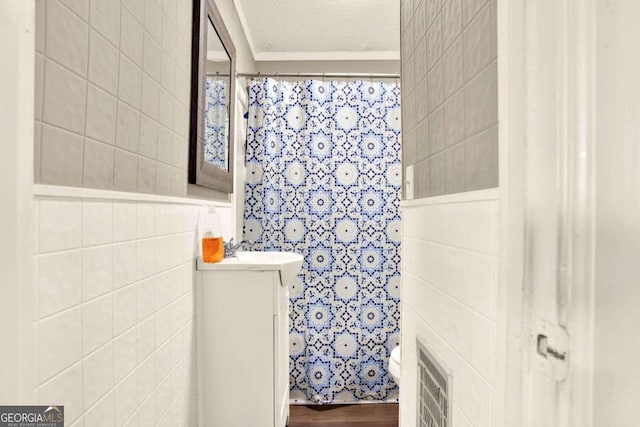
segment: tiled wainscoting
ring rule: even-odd
[[[197,422],[194,296],[194,259],[198,248],[196,235],[200,207],[198,203],[160,202],[160,196],[148,196],[146,201],[135,200],[136,195],[127,195],[128,200],[38,196],[34,197],[34,264],[35,268],[34,293],[36,318],[34,331],[37,335],[34,365],[37,398],[41,404],[61,404],[65,406],[66,426],[195,426]],[[217,209],[225,224],[230,216],[230,208],[223,206]]]
[[[416,426],[416,339],[420,340],[430,352],[453,371],[453,423],[456,427],[492,425],[492,396],[494,391],[496,370],[493,364],[495,353],[497,284],[498,189],[492,189],[403,203],[402,316],[401,327],[402,359],[402,385],[400,389],[401,427]]]
[[[185,197],[187,187],[192,17],[193,1],[119,0],[35,0],[35,40],[34,179],[37,183],[178,196]]]
[[[414,165],[415,195],[419,198],[497,187],[498,183],[498,157],[497,58],[497,0],[401,0],[402,19],[401,34],[403,145],[403,168]]]

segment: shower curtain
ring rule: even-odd
[[[344,403],[368,400],[397,400],[398,389],[387,371],[389,354],[399,341],[400,189],[401,185],[400,140],[400,85],[362,81],[352,82],[326,81],[282,82],[271,79],[250,82],[247,147],[247,174],[244,237],[254,241],[259,249],[293,251],[304,255],[304,261],[298,283],[290,287],[290,383],[292,400],[301,403]]]

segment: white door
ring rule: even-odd
[[[594,147],[596,4],[593,0],[498,0],[500,134],[502,278],[507,307],[506,326],[507,335],[505,403],[505,427],[591,427],[592,387],[593,235],[593,163]]]
[[[538,0],[525,2],[525,36],[526,126],[524,189],[524,321],[523,344],[524,360],[523,391],[523,426],[554,427],[568,426],[568,407],[570,387],[569,364],[571,360],[569,348],[571,329],[569,310],[571,249],[572,215],[576,206],[572,203],[576,147],[573,118],[579,100],[574,92],[574,65],[575,52],[570,52],[574,42],[572,31],[575,29],[569,21],[572,0]]]

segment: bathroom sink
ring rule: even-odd
[[[269,265],[274,264],[281,264],[298,263],[298,271],[302,263],[303,257],[299,254],[291,252],[270,252],[248,251],[240,251],[236,253],[236,257],[230,258],[229,260],[237,259],[238,263],[245,264],[243,263],[260,265],[267,264]]]
[[[221,262],[215,263],[206,263],[199,257],[197,261],[197,269],[201,271],[259,271],[280,270],[281,282],[284,286],[292,284],[300,270],[303,262],[302,255],[291,252],[270,252],[248,251],[238,251],[235,257],[225,258]]]

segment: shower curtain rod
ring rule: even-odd
[[[237,77],[255,78],[266,77],[273,77],[277,78],[281,77],[286,78],[350,78],[373,79],[400,79],[400,74],[384,73],[296,73],[286,72],[284,73],[236,73]]]

